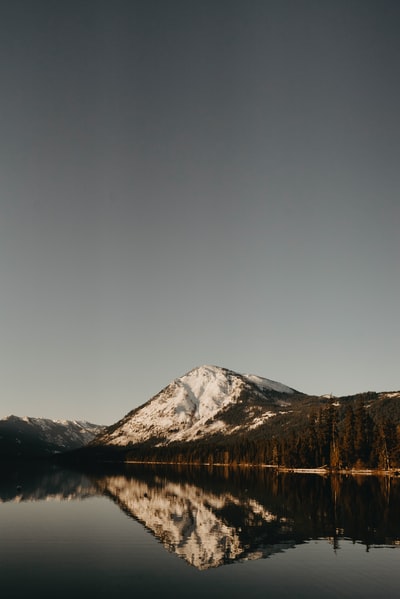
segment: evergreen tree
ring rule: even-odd
[[[382,421],[376,425],[374,432],[373,443],[371,450],[371,458],[372,466],[375,467],[386,470],[390,467],[390,461],[385,425]]]
[[[371,447],[373,426],[372,420],[366,410],[363,399],[359,399],[356,405],[354,415],[354,445],[356,465],[361,467],[368,465],[371,451]]]
[[[354,412],[351,406],[348,406],[345,411],[343,432],[341,440],[341,457],[343,466],[349,468],[354,464],[355,460],[355,432],[354,425],[355,421]]]

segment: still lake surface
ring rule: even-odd
[[[190,469],[143,465],[117,466],[84,473],[44,464],[37,465],[0,466],[0,590],[4,599],[37,596],[42,598],[103,597],[127,596],[149,598],[162,596],[251,598],[258,597],[390,598],[399,596],[400,572],[400,478],[367,476],[348,477],[279,473],[266,469]]]

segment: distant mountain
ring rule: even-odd
[[[80,448],[91,441],[104,427],[83,421],[52,420],[43,418],[21,417],[12,415],[0,420],[0,456],[8,458],[21,458],[25,459],[43,457]]]
[[[303,467],[317,467],[328,464],[333,467],[373,466],[383,468],[400,465],[400,421],[400,392],[370,392],[338,398],[330,395],[316,396],[307,395],[281,383],[251,374],[242,374],[216,366],[200,366],[174,380],[146,403],[130,412],[115,424],[104,429],[84,450],[88,459],[111,457],[124,460],[223,463],[262,463]]]

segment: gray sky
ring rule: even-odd
[[[0,323],[0,417],[10,414],[85,419],[109,425],[148,399],[176,377],[201,364],[214,364],[271,378],[308,393],[352,394],[361,391],[399,389],[400,203],[400,118],[400,3],[395,0],[210,0],[34,0],[0,1]]]

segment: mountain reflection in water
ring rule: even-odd
[[[335,551],[340,549],[340,539],[348,539],[364,544],[367,548],[400,545],[400,480],[386,477],[323,476],[282,473],[265,469],[227,470],[215,468],[211,471],[199,468],[190,469],[156,466],[130,465],[83,474],[58,468],[23,469],[6,472],[0,479],[0,501],[28,501],[52,498],[75,500],[97,495],[105,495],[118,505],[126,514],[142,524],[157,538],[168,551],[173,552],[198,569],[203,570],[243,560],[264,558],[312,539],[329,539]]]
[[[293,545],[292,534],[288,540],[283,533],[286,527],[285,518],[280,518],[251,496],[234,488],[223,490],[206,489],[191,482],[179,482],[155,475],[152,479],[140,480],[120,475],[106,477],[100,483],[102,490],[109,496],[127,513],[139,521],[158,538],[168,550],[174,552],[199,569],[205,569],[222,565],[241,559],[257,559]]]

